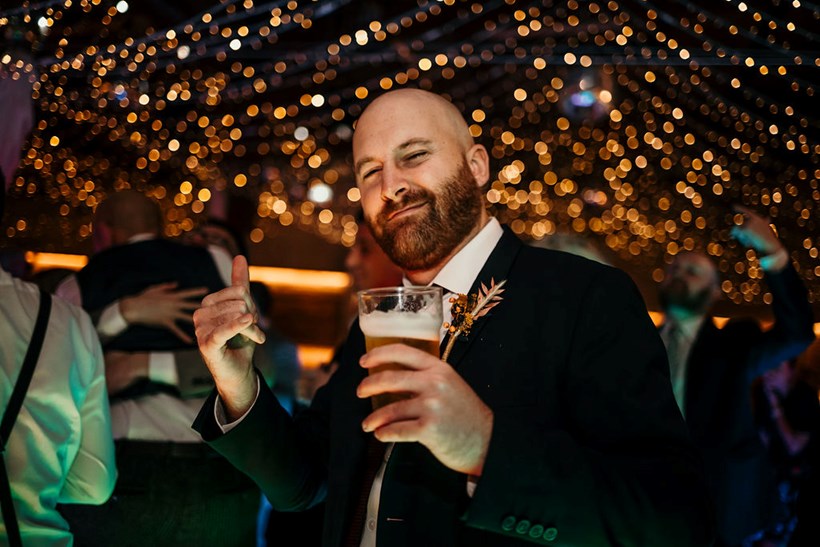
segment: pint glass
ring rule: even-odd
[[[358,313],[360,327],[364,335],[368,352],[379,346],[397,343],[405,344],[439,357],[440,330],[443,322],[442,313],[442,293],[440,287],[389,287],[362,291],[358,292]],[[374,409],[408,397],[406,393],[384,393],[373,397],[372,401]],[[369,369],[370,374],[380,371],[403,368],[396,363]]]

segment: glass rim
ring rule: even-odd
[[[435,286],[395,286],[393,287],[383,287],[361,290],[356,293],[359,298],[366,296],[374,297],[407,294],[442,293],[441,287]]]

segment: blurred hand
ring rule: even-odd
[[[750,209],[740,205],[736,205],[732,208],[744,217],[744,222],[740,225],[734,226],[731,230],[731,235],[735,238],[743,245],[754,249],[759,255],[764,256],[772,255],[784,247],[777,237],[770,225],[770,219],[759,215]]]
[[[401,344],[378,347],[364,355],[360,361],[361,366],[369,368],[388,363],[398,363],[409,370],[388,370],[372,374],[360,383],[356,394],[362,399],[384,392],[409,392],[414,394],[413,398],[389,404],[371,413],[362,423],[364,431],[373,431],[376,438],[383,442],[418,442],[427,447],[438,460],[450,469],[472,475],[480,476],[486,458],[493,425],[493,412],[449,364],[420,350]]]
[[[202,287],[180,290],[175,289],[178,285],[175,281],[151,286],[136,295],[122,298],[119,303],[120,311],[128,324],[138,324],[164,328],[170,331],[181,340],[190,345],[194,340],[177,325],[177,321],[192,323],[192,313],[198,306],[197,302],[190,299],[203,297],[207,292],[207,288]]]
[[[228,416],[232,420],[240,417],[252,406],[256,393],[256,378],[252,363],[254,343],[263,344],[266,337],[257,324],[258,314],[249,290],[250,285],[247,260],[241,255],[234,258],[231,286],[205,297],[193,317],[199,349],[212,375]]]
[[[142,352],[135,353],[118,351],[107,351],[104,354],[105,372],[108,395],[114,395],[127,388],[141,378],[147,378],[149,373],[149,354]]]

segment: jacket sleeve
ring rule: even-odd
[[[806,288],[793,265],[791,263],[781,272],[768,272],[765,279],[772,294],[772,309],[774,317],[774,325],[760,336],[748,340],[750,345],[747,371],[749,378],[753,378],[789,359],[798,356],[814,341],[813,324],[813,312],[809,302]]]
[[[253,406],[235,427],[224,434],[215,419],[215,406],[218,402],[216,389],[207,399],[193,425],[194,429],[218,452],[227,458],[234,466],[252,479],[261,489],[275,510],[282,511],[297,511],[307,509],[322,500],[325,496],[326,468],[319,460],[319,454],[312,442],[297,426],[291,416],[279,403],[259,370],[259,394]],[[323,406],[314,400],[313,406]]]
[[[465,515],[467,525],[542,545],[570,546],[639,545],[687,546],[710,545],[714,535],[713,511],[702,468],[672,394],[665,351],[635,285],[623,272],[607,268],[600,271],[586,287],[578,308],[564,319],[575,322],[565,363],[555,363],[549,349],[542,349],[541,367],[563,367],[558,387],[562,417],[560,427],[542,426],[543,420],[497,414],[484,470]],[[542,325],[542,333],[555,326]]]

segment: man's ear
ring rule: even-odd
[[[489,165],[489,155],[485,147],[480,144],[474,144],[467,152],[465,156],[466,161],[469,168],[476,181],[477,186],[482,187],[489,181],[490,174]]]
[[[92,245],[95,253],[100,252],[114,245],[114,238],[112,230],[108,224],[103,221],[98,220],[93,223],[92,236]]]

